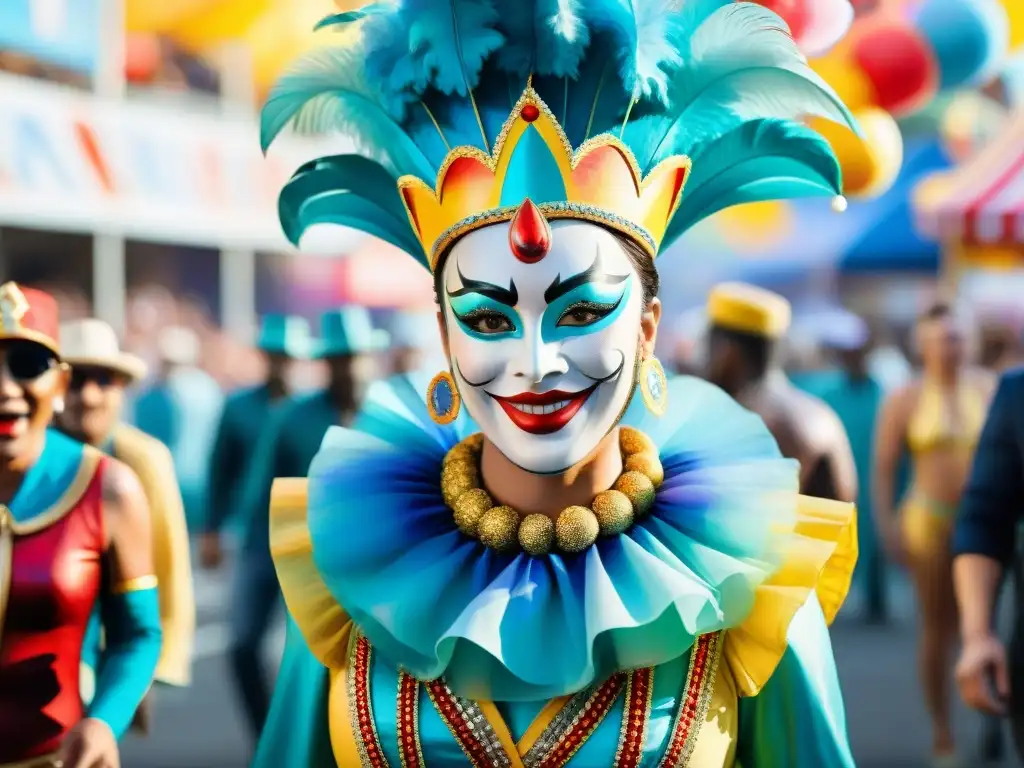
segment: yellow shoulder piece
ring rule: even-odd
[[[726,632],[724,658],[736,682],[739,696],[755,696],[772,675],[788,646],[788,630],[793,617],[814,591],[819,599],[827,622],[831,624],[847,596],[857,558],[856,507],[850,504],[800,495],[795,531],[782,567],[757,590],[752,611],[744,622]]]
[[[343,669],[346,664],[352,622],[325,585],[313,561],[312,544],[307,521],[307,479],[282,478],[275,480],[272,487],[270,511],[270,533],[271,551],[287,608],[301,631],[314,655],[326,666],[333,669]]]

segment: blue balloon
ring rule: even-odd
[[[918,10],[915,26],[932,48],[936,57],[940,73],[940,91],[975,83],[993,75],[1007,52],[1009,37],[1009,24],[1004,7],[996,0],[925,0]]]

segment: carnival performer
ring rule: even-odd
[[[836,412],[820,399],[800,390],[789,381],[779,365],[778,346],[790,327],[791,307],[785,297],[755,286],[738,283],[722,283],[712,289],[707,304],[709,324],[707,378],[762,418],[776,440],[783,455],[800,461],[800,492],[818,497],[853,502],[858,494],[856,466],[846,432]]]
[[[227,397],[220,419],[210,460],[207,514],[200,549],[202,565],[207,568],[218,568],[223,559],[221,529],[240,511],[246,474],[255,451],[261,429],[265,425],[274,406],[284,401],[290,393],[288,378],[290,368],[294,360],[308,358],[312,351],[312,336],[308,321],[300,317],[272,314],[263,317],[256,346],[265,358],[266,376],[260,385],[245,388]],[[248,521],[241,520],[242,528],[248,527]]]
[[[241,505],[245,525],[232,605],[232,671],[255,741],[261,732],[270,703],[269,685],[262,660],[263,644],[275,610],[280,603],[280,592],[270,554],[267,517],[273,480],[277,476],[304,477],[328,429],[335,425],[350,424],[357,411],[373,361],[369,355],[386,349],[388,334],[374,328],[368,312],[362,307],[347,307],[325,313],[321,318],[321,337],[314,344],[313,351],[328,367],[328,386],[321,390],[286,400],[273,409],[262,426],[256,447],[247,470]]]
[[[839,194],[837,159],[819,135],[788,118],[817,112],[851,125],[846,109],[808,67],[778,16],[758,4],[697,0],[674,10],[596,0],[577,6],[503,2],[381,4],[335,16],[327,24],[361,24],[341,46],[311,54],[277,85],[263,114],[266,142],[295,117],[304,130],[347,129],[366,154],[323,158],[299,170],[280,200],[286,229],[294,241],[314,222],[356,226],[401,247],[433,272],[448,367],[417,392],[407,376],[374,385],[354,428],[329,430],[305,480],[277,480],[271,508],[271,548],[293,625],[257,766],[732,766],[852,766],[827,626],[845,596],[856,557],[852,505],[799,496],[797,463],[783,459],[762,421],[710,384],[687,377],[669,382],[653,353],[661,313],[654,257],[696,221],[732,203],[798,194]]]
[[[950,707],[950,684],[958,623],[951,574],[951,534],[972,463],[975,446],[981,432],[994,384],[989,374],[966,364],[965,328],[950,305],[938,301],[920,316],[916,328],[916,342],[923,366],[920,376],[887,397],[880,414],[876,438],[873,501],[877,527],[892,560],[906,564],[912,575],[920,610],[921,631],[918,660],[925,702],[933,724],[933,755],[936,765],[957,765]],[[912,480],[898,513],[894,511],[896,473],[905,451],[911,456]]]
[[[58,308],[52,296],[9,282],[0,288],[0,607],[0,766],[83,768],[118,765],[117,739],[126,731],[151,682],[161,649],[160,613],[151,553],[150,513],[141,484],[129,467],[48,427],[55,411],[61,411],[70,373],[60,357]],[[85,632],[98,601],[107,633],[94,695],[86,711],[80,690],[80,659]]]
[[[188,686],[191,676],[191,661],[195,627],[195,606],[191,568],[190,545],[182,500],[169,450],[162,443],[120,420],[128,387],[146,377],[146,364],[142,359],[121,350],[115,330],[99,319],[84,319],[62,325],[60,335],[63,361],[72,368],[63,411],[55,415],[55,425],[65,434],[122,461],[139,477],[148,502],[153,538],[153,564],[157,580],[163,643],[154,681],[175,687]],[[87,705],[94,694],[96,666],[100,656],[103,635],[100,612],[96,610],[82,651],[82,695]],[[137,712],[136,725],[148,731],[149,696]]]

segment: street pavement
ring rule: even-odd
[[[930,733],[918,693],[914,652],[915,632],[912,600],[905,584],[897,583],[894,588],[894,621],[886,627],[868,627],[857,621],[855,599],[833,628],[833,640],[845,697],[849,729],[858,768],[926,768]],[[186,690],[160,689],[154,733],[145,740],[129,736],[123,745],[122,764],[125,768],[246,768],[248,761],[247,735],[229,683],[225,654],[228,638],[226,618],[229,595],[225,576],[200,573],[197,578],[198,627],[193,686]],[[963,768],[980,768],[981,764],[973,755],[980,719],[958,707],[957,724],[966,759]],[[279,624],[268,644],[267,659],[279,658],[283,642],[283,627]],[[827,766],[795,766],[791,768],[831,768]]]

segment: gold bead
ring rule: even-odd
[[[619,438],[620,450],[626,457],[639,453],[650,453],[658,456],[658,451],[656,446],[652,440],[645,434],[634,428],[624,426],[620,428],[620,434]]]
[[[450,449],[444,457],[443,466],[447,466],[452,463],[459,462],[475,462],[476,456],[472,450],[463,444],[457,444]]]
[[[442,469],[441,480],[441,490],[446,505],[453,508],[456,501],[463,492],[479,486],[479,471],[474,463],[463,461],[453,461]]]
[[[600,532],[600,527],[594,512],[583,506],[571,506],[564,509],[559,515],[555,528],[557,542],[560,549],[569,553],[577,553],[582,552],[594,544]]]
[[[664,471],[660,460],[656,454],[645,452],[627,456],[623,466],[626,471],[636,471],[648,477],[656,488],[664,482]]]
[[[655,498],[655,488],[653,482],[645,475],[636,471],[627,471],[621,475],[615,484],[614,489],[623,493],[629,500],[633,507],[635,517],[640,517],[648,513],[653,505]]]
[[[487,492],[480,488],[472,488],[458,496],[453,508],[455,523],[463,533],[476,537],[480,520],[486,512],[494,506],[491,498]]]
[[[477,529],[479,538],[484,545],[501,552],[513,551],[516,547],[519,525],[519,517],[515,510],[507,506],[496,506],[486,511],[481,518]]]
[[[616,490],[607,490],[596,495],[592,503],[593,512],[598,522],[601,534],[607,536],[620,534],[626,531],[632,524],[634,520],[633,506],[626,495]]]
[[[525,517],[519,525],[518,538],[520,545],[525,552],[534,556],[540,556],[550,553],[555,539],[555,524],[550,518],[542,514],[532,514]]]
[[[478,432],[464,439],[460,444],[466,446],[475,453],[479,453],[482,449],[484,436],[482,432]]]

